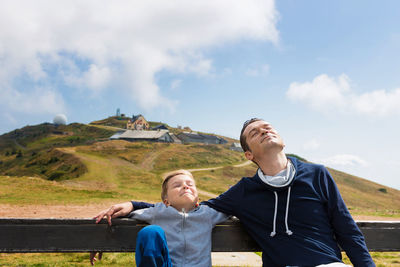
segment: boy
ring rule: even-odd
[[[226,220],[228,216],[213,209],[205,205],[199,205],[198,193],[196,188],[194,179],[191,173],[185,170],[180,170],[169,173],[166,177],[162,185],[162,191],[161,196],[163,203],[157,203],[152,207],[133,211],[128,217],[144,221],[152,225],[144,228],[138,233],[135,258],[137,266],[211,266],[211,235],[212,229],[216,224]],[[101,220],[106,214],[103,212],[96,216],[97,222]],[[91,253],[91,263],[93,264],[95,254]]]

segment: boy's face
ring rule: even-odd
[[[198,193],[195,184],[194,180],[189,176],[182,174],[180,174],[173,177],[168,181],[167,188],[167,196],[164,200],[164,204],[168,206],[170,205],[179,210],[183,208],[187,210],[192,206],[196,205],[198,201]]]

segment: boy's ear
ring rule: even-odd
[[[170,206],[170,202],[169,204],[168,199],[164,199],[163,202],[164,203],[166,207]]]

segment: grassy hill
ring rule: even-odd
[[[61,125],[57,126],[49,123],[44,123],[36,126],[27,126],[21,129],[17,129],[13,131],[0,136],[0,174],[15,176],[22,176],[27,175],[32,176],[36,176],[52,180],[73,178],[82,175],[87,169],[80,160],[70,154],[64,153],[57,148],[72,147],[91,144],[100,140],[106,140],[116,131],[77,123],[73,123],[68,125]]]
[[[229,150],[229,145],[175,144],[140,142],[133,143],[121,140],[109,141],[108,137],[125,126],[121,121],[116,122],[114,117],[87,125],[77,123],[57,127],[51,124],[43,124],[25,127],[0,136],[0,204],[17,205],[39,205],[51,209],[52,205],[78,205],[84,207],[90,204],[109,206],[110,203],[117,203],[133,199],[154,202],[160,201],[161,175],[165,172],[179,168],[194,169],[209,168],[213,169],[192,171],[196,179],[202,201],[208,199],[211,194],[220,194],[234,184],[243,176],[252,176],[256,170],[255,164],[240,164],[246,161],[242,153]],[[333,169],[329,169],[336,182],[351,213],[357,216],[363,215],[396,218],[400,218],[400,191],[377,184]],[[0,254],[0,266],[88,266],[88,257],[87,253],[17,254]],[[132,253],[108,253],[101,262],[95,264],[102,266],[123,266],[132,264]],[[398,252],[372,253],[377,266],[395,266],[398,262]],[[171,132],[180,133],[181,129],[172,128],[168,126]],[[237,140],[226,138],[230,143]]]
[[[204,200],[210,198],[208,193],[217,194],[222,193],[244,176],[252,176],[256,170],[254,163],[235,168],[235,165],[246,162],[242,153],[230,150],[228,145],[179,144],[117,141],[106,140],[117,130],[115,125],[105,125],[107,121],[89,125],[73,124],[57,127],[51,124],[44,124],[22,128],[0,136],[0,204],[84,204],[92,202],[117,202],[131,199],[151,201],[159,201],[161,175],[165,172],[179,168],[192,169],[219,167],[219,168],[194,172],[199,189],[205,192],[199,196]],[[351,212],[356,215],[371,215],[400,217],[400,191],[377,184],[336,170],[330,169]]]

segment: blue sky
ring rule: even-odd
[[[400,190],[399,116],[400,107],[400,1],[264,1],[258,0],[236,1],[104,1],[43,1],[0,1],[0,133],[52,120],[57,113],[65,114],[70,122],[86,123],[115,114],[117,107],[128,116],[142,114],[149,120],[165,122],[172,126],[188,126],[195,130],[215,133],[237,138],[243,122],[250,117],[260,117],[272,123],[284,138],[287,152],[297,154],[308,159]]]

